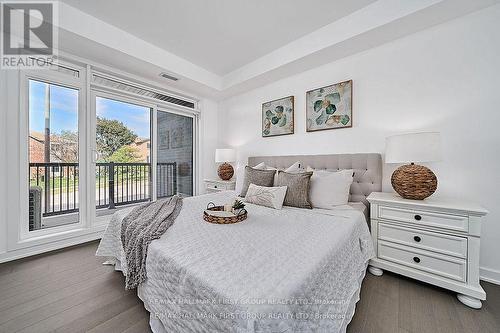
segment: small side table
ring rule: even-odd
[[[218,179],[206,179],[204,180],[206,191],[207,193],[211,193],[229,190],[234,190],[235,188],[236,181],[232,180],[226,181]]]

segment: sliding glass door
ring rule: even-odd
[[[157,115],[157,150],[156,158],[157,162],[156,177],[156,192],[158,198],[171,196],[178,193],[183,195],[192,196],[194,192],[193,188],[194,150],[194,121],[193,117],[166,111],[158,110]]]
[[[117,210],[135,204],[172,196],[179,193],[190,197],[194,192],[194,150],[195,144],[194,117],[175,112],[159,109],[156,105],[112,93],[102,92],[93,92],[92,97],[94,104],[94,125],[93,164],[95,168],[95,177],[91,178],[95,204],[94,215],[96,221],[108,222],[106,216]]]
[[[143,86],[124,85],[118,81],[89,79],[92,75],[83,67],[62,65],[49,71],[22,71],[17,79],[20,86],[19,113],[16,120],[19,124],[19,167],[12,172],[12,177],[19,180],[20,220],[11,222],[8,247],[14,249],[90,235],[102,231],[116,210],[180,193],[190,196],[196,193],[197,111],[194,103],[148,90]]]
[[[132,101],[122,97],[103,93],[94,94],[95,112],[95,133],[94,152],[95,174],[94,185],[96,216],[108,215],[114,212],[117,208],[129,205],[152,200],[152,154],[151,144],[152,122],[152,106]]]

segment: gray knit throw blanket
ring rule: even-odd
[[[136,207],[123,219],[121,227],[121,239],[126,258],[127,269],[125,287],[127,289],[134,289],[146,279],[146,261],[148,246],[154,240],[160,238],[173,223],[181,210],[182,206],[182,198],[177,195],[170,198],[159,200],[140,205]]]

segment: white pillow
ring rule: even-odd
[[[259,186],[251,183],[246,194],[245,199],[246,202],[268,207],[276,209],[280,209],[282,208],[287,188],[287,186],[273,187],[269,187]]]
[[[340,170],[330,169],[315,169],[309,166],[306,167],[306,172],[315,172],[319,175],[328,175],[332,173],[336,173],[339,172],[346,176],[346,177],[351,178],[354,176],[354,170],[352,169],[344,169]]]
[[[298,173],[304,171],[301,169],[301,165],[300,161],[294,162],[291,166],[284,170],[285,172],[290,173]]]
[[[238,163],[235,174],[236,175],[236,179],[235,190],[238,195],[242,192],[244,182],[245,172],[245,165]],[[261,163],[253,167],[254,169],[265,170],[267,169],[267,166],[263,163],[265,162],[261,162]]]
[[[353,169],[347,169],[335,172],[320,170],[313,171],[310,182],[310,189],[309,198],[313,208],[332,209],[336,206],[347,204],[351,185],[353,181]]]
[[[303,169],[300,168],[301,165],[299,161],[296,162],[284,170],[282,171],[289,173],[295,174],[298,173],[303,172]],[[269,170],[276,170],[275,176],[274,178],[274,182],[276,182],[276,178],[278,174],[278,171],[282,170],[277,168],[266,166],[266,169]]]
[[[238,163],[235,173],[236,179],[235,189],[236,193],[241,193],[242,187],[243,189],[244,178],[244,174],[245,166]]]
[[[262,162],[257,165],[251,168],[254,168],[252,169],[264,170],[269,169],[264,162]]]

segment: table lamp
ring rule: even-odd
[[[234,170],[232,166],[228,162],[236,162],[236,153],[234,149],[216,149],[215,158],[215,163],[222,163],[218,168],[218,176],[223,180],[230,180],[234,174]]]
[[[424,132],[422,133],[416,133],[397,135],[386,138],[385,163],[408,163],[397,168],[393,173],[391,179],[391,183],[395,191],[402,197],[407,199],[422,200],[433,194],[437,188],[437,177],[430,169],[424,166],[415,164],[415,162],[430,162],[440,160],[441,154],[440,132]]]

